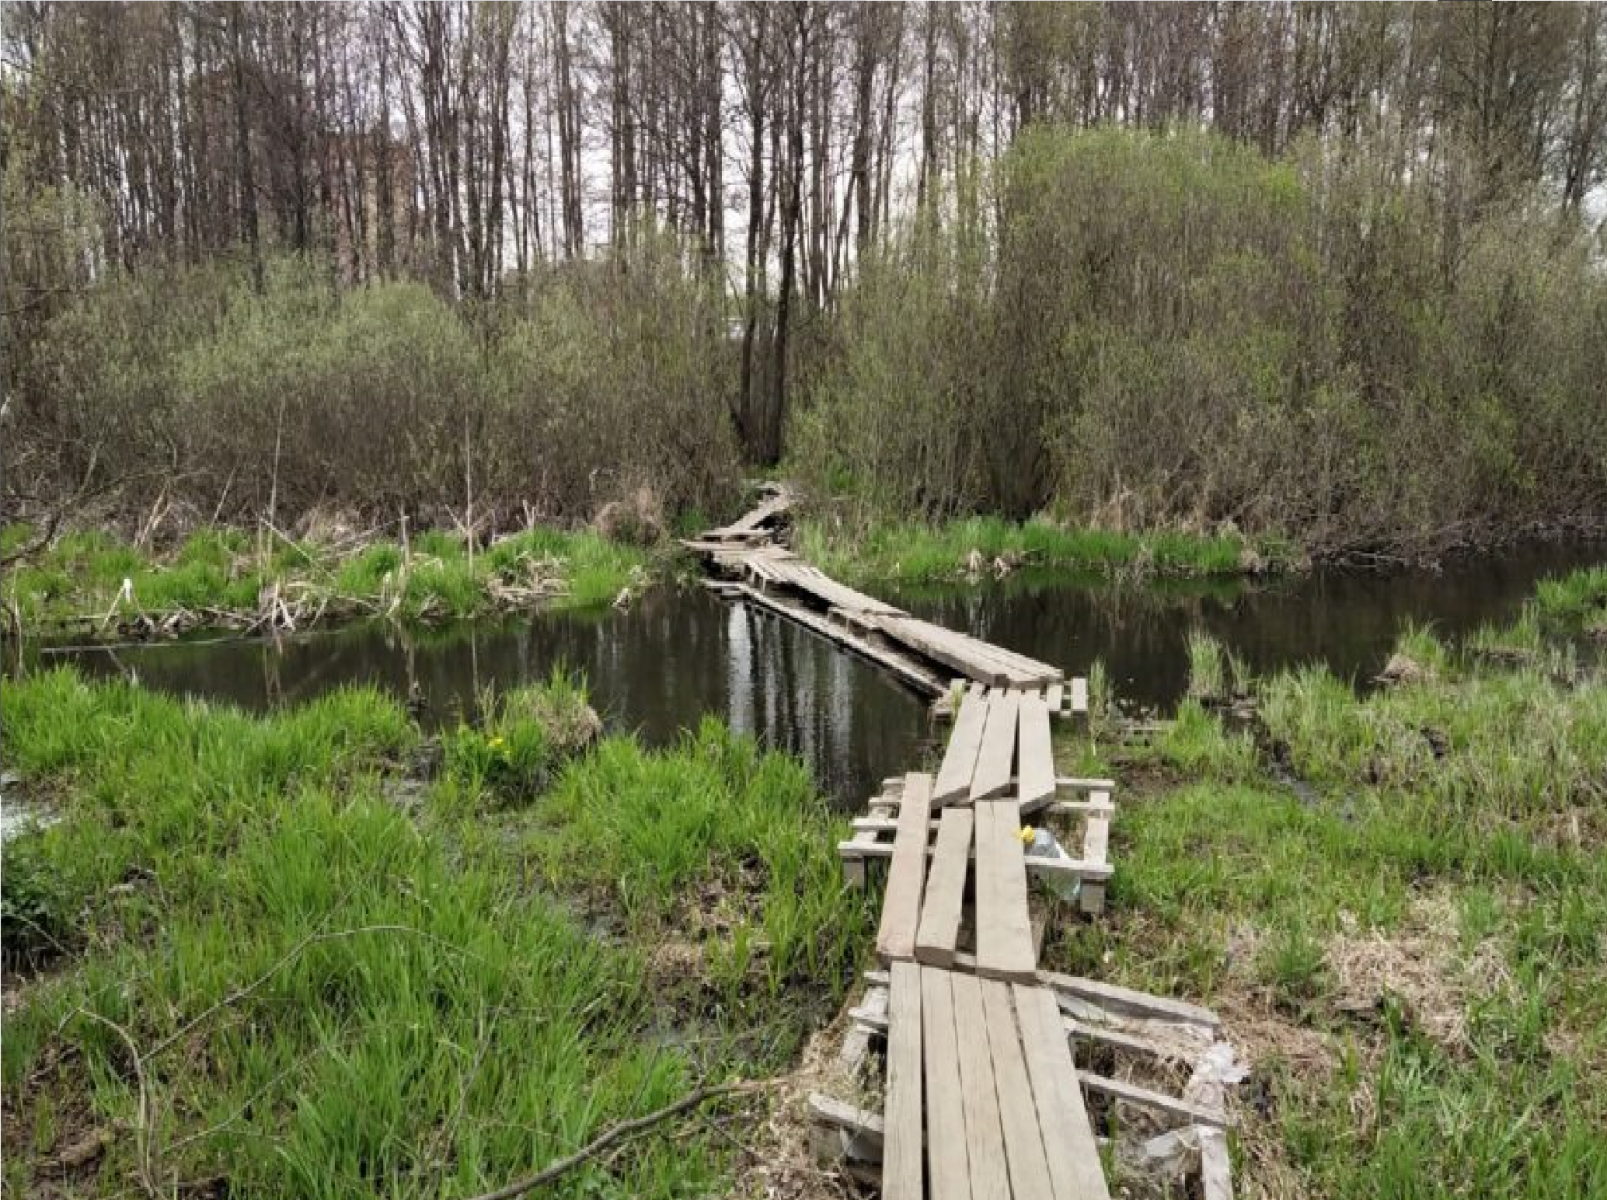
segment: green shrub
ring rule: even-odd
[[[43,847],[44,832],[28,831],[9,838],[4,847],[4,865],[0,875],[0,941],[7,966],[33,964],[70,950],[75,942],[74,898],[56,863]]]

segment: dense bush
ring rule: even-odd
[[[83,481],[113,485],[126,513],[141,515],[160,500],[199,518],[253,518],[271,508],[285,525],[318,506],[392,519],[404,509],[435,525],[462,517],[472,488],[476,515],[511,524],[527,512],[587,521],[611,500],[678,512],[724,501],[740,472],[724,406],[733,360],[713,302],[681,264],[675,245],[646,242],[629,261],[554,267],[510,290],[508,299],[470,313],[417,283],[393,282],[338,292],[316,258],[273,262],[259,294],[242,273],[221,267],[156,269],[98,287],[52,320],[32,345],[18,410],[8,416],[4,451],[8,500],[70,493]]]
[[[1035,129],[1022,135],[991,181],[997,224],[916,225],[845,297],[834,371],[795,424],[798,454],[817,481],[881,515],[944,517],[978,509],[1024,516],[1038,510],[1117,528],[1174,524],[1291,533],[1319,552],[1381,546],[1423,550],[1540,521],[1603,521],[1607,502],[1607,285],[1585,239],[1535,197],[1456,215],[1426,193],[1377,184],[1365,148],[1337,161],[1313,145],[1282,162],[1209,134]]]

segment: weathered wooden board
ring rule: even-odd
[[[915,956],[920,962],[943,966],[952,965],[960,927],[965,884],[969,868],[973,829],[973,814],[969,809],[951,808],[943,811],[935,848],[930,865],[915,946]]]
[[[978,979],[972,976],[950,973],[956,1029],[965,1033],[960,1037],[960,1069],[972,1200],[1006,1200],[1010,1194],[1009,1177],[991,1054],[984,1031],[986,1018]]]
[[[1047,988],[1015,985],[1013,993],[1051,1179],[1056,1200],[1108,1200],[1109,1192],[1068,1044],[1062,1035],[1058,1007],[1051,992]]]
[[[1089,696],[1087,679],[1079,677],[1072,679],[1070,685],[1071,711],[1073,715],[1086,715],[1089,710]]]
[[[1099,865],[1107,863],[1109,831],[1109,815],[1096,812],[1088,817],[1085,828],[1083,848],[1083,862]],[[1089,880],[1081,884],[1079,894],[1079,906],[1084,913],[1096,914],[1104,911],[1105,887],[1104,882]],[[1095,799],[1103,793],[1093,793]]]
[[[1020,693],[993,690],[988,695],[988,712],[970,792],[972,802],[1000,796],[1009,790],[1016,745],[1016,728],[1020,702]]]
[[[894,962],[891,971],[882,1183],[882,1196],[892,1200],[924,1200],[922,1025],[922,993],[919,967],[912,962]]]
[[[1034,981],[1036,965],[1027,906],[1026,867],[1020,834],[1019,808],[1013,800],[984,801],[975,805],[976,875],[976,971],[982,976],[1029,982]]]
[[[942,683],[939,677],[913,658],[876,644],[831,622],[826,618],[786,599],[778,593],[768,593],[747,584],[738,584],[733,587],[740,596],[757,606],[790,620],[890,672],[907,684],[923,692],[934,694],[942,692]]]
[[[1048,708],[1042,697],[1032,693],[1024,693],[1019,702],[1018,737],[1017,797],[1022,815],[1030,814],[1053,801],[1056,791],[1056,775],[1052,747]]]
[[[947,745],[934,788],[933,805],[942,806],[968,799],[989,711],[986,695],[980,688],[973,687],[966,692]]]
[[[1224,1112],[1157,1092],[1126,1081],[1118,1080],[1086,1071],[1078,1071],[1078,1079],[1084,1087],[1177,1119],[1184,1123],[1193,1123],[1224,1129],[1233,1126],[1233,1120]]]
[[[878,955],[885,961],[912,958],[920,914],[927,860],[931,783],[931,776],[918,773],[907,775],[891,863],[889,867],[877,944]]]
[[[956,1025],[950,972],[926,967],[920,970],[922,1027],[924,1032],[923,1058],[925,1077],[929,1191],[933,1200],[970,1200],[970,1188],[962,1080],[959,1069],[960,1035]]]
[[[1008,984],[988,979],[981,983],[988,1041],[992,1058],[1013,1194],[1017,1200],[1052,1200],[1052,1187],[1031,1082],[1028,1075]]]
[[[1045,701],[1047,709],[1052,717],[1061,715],[1064,704],[1064,695],[1063,684],[1055,683],[1048,688],[1045,694]]]

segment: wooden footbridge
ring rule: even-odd
[[[888,779],[839,851],[849,883],[863,885],[872,863],[886,868],[876,953],[884,969],[869,973],[862,1001],[849,1011],[841,1061],[851,1079],[886,1065],[868,1103],[819,1094],[810,1098],[821,1152],[848,1172],[876,1177],[886,1198],[1034,1197],[1044,1200],[1108,1200],[1100,1128],[1150,1130],[1134,1154],[1187,1163],[1207,1200],[1230,1197],[1221,1088],[1210,1065],[1223,1060],[1216,1016],[1197,1006],[1039,969],[1038,955],[1048,913],[1028,889],[1033,876],[1092,916],[1103,910],[1114,782],[1058,776],[1052,752],[1051,718],[1087,713],[1087,687],[1051,666],[936,626],[834,581],[775,542],[776,525],[792,501],[780,489],[742,519],[689,543],[727,576],[717,590],[791,619],[926,691],[941,694],[953,724],[937,771]],[[1138,1081],[1138,1069],[1196,1064],[1180,1097]],[[1078,1066],[1078,1052],[1109,1062],[1118,1054],[1136,1070],[1105,1073]],[[1055,832],[1053,841],[1022,825],[1029,820]]]

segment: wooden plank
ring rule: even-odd
[[[1114,813],[1114,806],[1107,803],[1097,803],[1086,801],[1064,801],[1052,803],[1040,811],[1044,816],[1084,816],[1095,815],[1110,818]],[[883,816],[870,815],[850,819],[850,827],[857,832],[867,831],[888,834],[896,833],[897,826],[897,815]],[[934,814],[930,823],[933,829],[939,828],[939,814]]]
[[[1086,825],[1083,848],[1083,862],[1103,865],[1107,862],[1109,827],[1109,817],[1105,815],[1089,815]],[[1104,912],[1105,894],[1104,882],[1088,880],[1079,887],[1078,897],[1079,907],[1083,913],[1092,915]]]
[[[1021,814],[1030,814],[1053,800],[1056,792],[1056,778],[1047,705],[1041,697],[1027,692],[1019,700],[1018,739],[1017,795]]]
[[[986,1019],[978,980],[973,976],[950,973],[956,1029],[966,1031],[959,1039],[959,1058],[971,1194],[974,1200],[1006,1200],[1010,1193],[1008,1169],[994,1077],[992,1058],[986,1037],[982,1035]]]
[[[1013,1196],[1021,1200],[1052,1200],[1052,1187],[1032,1087],[1025,1063],[1008,984],[990,980],[981,982],[988,1043],[992,1057]]]
[[[968,798],[990,708],[985,694],[977,687],[965,692],[938,774],[933,794],[933,804],[940,807]]]
[[[932,859],[915,946],[915,956],[920,962],[944,966],[952,965],[961,919],[965,883],[968,871],[973,828],[973,813],[967,809],[951,808],[943,811],[935,849]]]
[[[1083,858],[1086,862],[1100,864],[1107,860],[1109,830],[1109,817],[1102,815],[1091,815],[1088,819],[1084,837]]]
[[[1051,992],[1046,988],[1015,985],[1013,993],[1051,1179],[1056,1200],[1108,1200],[1109,1192],[1068,1044],[1060,1032],[1058,1008]]]
[[[1086,715],[1089,710],[1089,703],[1088,686],[1086,678],[1077,677],[1070,680],[1071,711],[1073,715]]]
[[[927,967],[920,970],[922,1027],[924,1035],[923,1060],[925,1075],[926,1117],[930,1194],[933,1200],[971,1200],[963,1095],[959,1061],[960,1051],[949,972]]]
[[[976,917],[977,973],[986,977],[1031,982],[1035,977],[1035,964],[1028,915],[1026,877],[1018,808],[1014,800],[985,801],[976,805]]]
[[[1038,974],[1039,981],[1055,990],[1077,997],[1113,1011],[1144,1017],[1187,1022],[1213,1029],[1220,1026],[1220,1017],[1211,1010],[1185,1001],[1158,996],[1095,980],[1041,970]],[[957,963],[961,963],[961,956],[957,956]]]
[[[742,597],[759,607],[784,617],[889,671],[906,684],[924,692],[941,693],[943,687],[939,677],[914,660],[881,646],[876,645],[817,614],[801,606],[747,584],[735,584],[735,588]]]
[[[924,1200],[923,1145],[922,996],[919,967],[911,962],[899,962],[892,964],[887,1063],[887,1085],[885,1106],[882,1196],[891,1200]]]
[[[1061,716],[1064,703],[1064,689],[1063,684],[1058,682],[1051,685],[1045,693],[1045,704],[1051,716]]]
[[[1082,816],[1092,814],[1100,814],[1108,816],[1114,813],[1114,806],[1106,802],[1098,803],[1091,801],[1057,801],[1043,810],[1048,816]]]
[[[1061,776],[1056,779],[1057,787],[1066,789],[1081,790],[1101,790],[1108,793],[1115,790],[1115,781],[1108,779],[1103,779],[1072,777]]]
[[[884,960],[910,959],[913,955],[923,892],[929,832],[929,806],[931,790],[931,775],[913,773],[907,776],[903,803],[900,808],[898,829],[889,868],[877,944],[878,955]]]
[[[865,852],[873,848],[877,843],[878,834],[869,830],[856,832],[851,840],[839,844],[839,854],[842,859],[845,885],[852,888],[863,888],[865,884],[865,861],[868,856]]]
[[[1221,1131],[1201,1125],[1197,1130],[1201,1161],[1201,1181],[1204,1200],[1232,1200],[1233,1194],[1230,1159],[1225,1137]]]
[[[1026,871],[1035,876],[1056,879],[1091,880],[1108,880],[1114,873],[1111,864],[1095,865],[1085,863],[1079,859],[1022,855]],[[856,834],[854,839],[839,842],[837,848],[838,856],[846,862],[894,858],[896,844],[881,840],[860,842],[858,838],[880,839],[881,835],[873,831],[865,831]],[[929,859],[935,850],[929,845],[926,852]],[[973,846],[972,861],[976,860]]]
[[[1219,1110],[1193,1104],[1187,1101],[1150,1090],[1131,1083],[1080,1070],[1078,1076],[1082,1086],[1184,1121],[1219,1128],[1232,1127],[1232,1119]]]
[[[1056,992],[1075,997],[1112,1011],[1145,1018],[1186,1022],[1212,1029],[1220,1027],[1220,1017],[1211,1010],[1187,1002],[1150,994],[1104,982],[1040,969],[1036,974],[1036,982]],[[954,969],[963,972],[976,970],[976,956],[957,951]],[[869,982],[886,982],[878,971],[866,971],[865,976]]]
[[[926,656],[981,682],[992,684],[1003,684],[1010,681],[1010,674],[998,666],[981,658],[972,647],[956,641],[942,628],[914,618],[902,616],[879,616],[876,623],[883,634],[907,645]]]
[[[884,1121],[881,1114],[849,1104],[822,1093],[811,1092],[807,1103],[813,1118],[817,1123],[827,1125],[865,1139],[877,1154],[881,1153],[884,1134]]]
[[[1001,795],[1009,789],[1016,742],[1016,728],[1020,699],[1019,694],[994,690],[988,694],[988,712],[970,792],[972,803]]]

